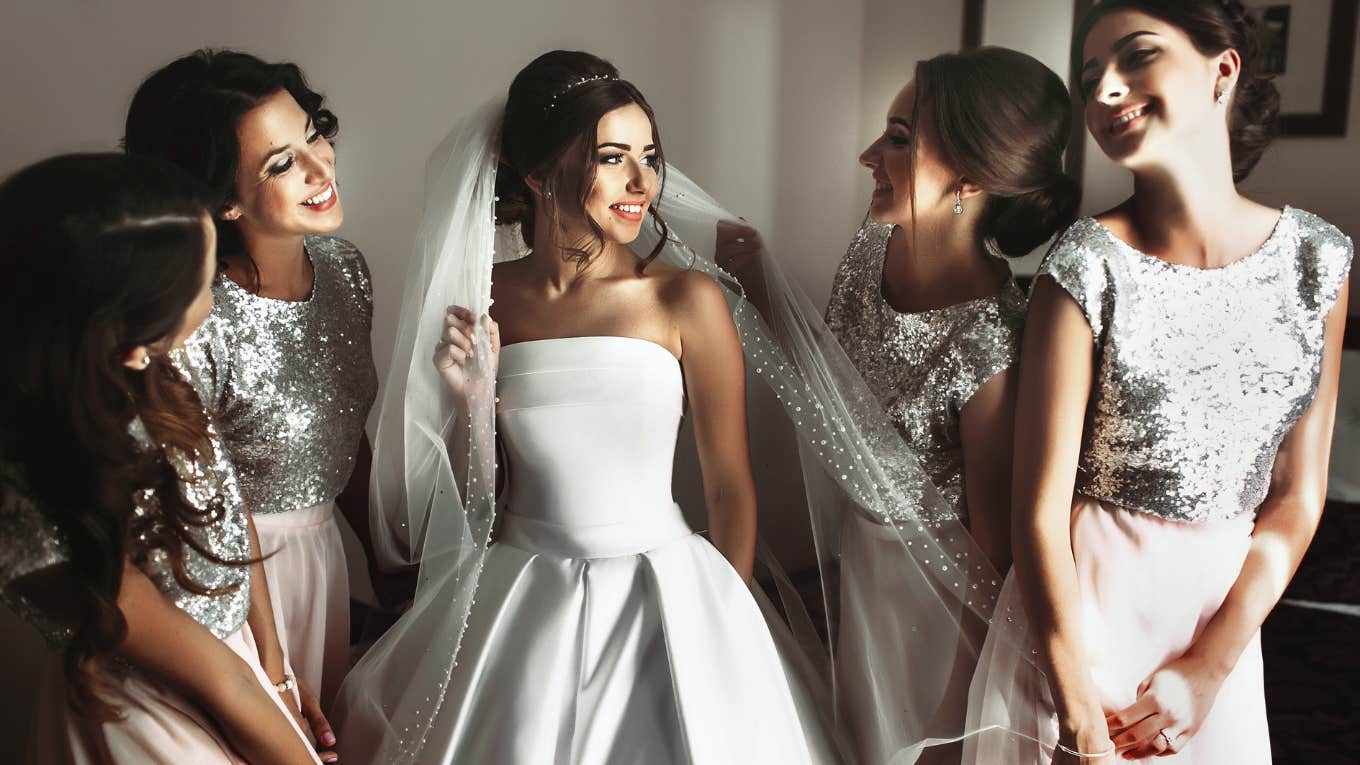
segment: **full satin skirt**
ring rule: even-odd
[[[124,719],[103,723],[90,722],[72,713],[66,702],[65,681],[59,658],[53,653],[38,696],[36,720],[27,755],[29,765],[187,765],[246,765],[246,761],[232,749],[212,720],[202,710],[169,687],[132,668],[116,682],[116,697],[110,699],[118,705]],[[257,678],[300,738],[308,740],[274,690],[259,661],[256,645],[248,625],[240,630],[222,641],[252,668]]]
[[[1071,534],[1079,588],[1078,613],[1090,671],[1105,711],[1114,712],[1136,701],[1139,685],[1160,667],[1184,654],[1219,608],[1239,574],[1250,544],[1253,522],[1250,517],[1206,523],[1178,523],[1078,496],[1072,510]],[[1058,722],[1045,679],[1024,656],[1032,654],[1032,645],[1017,646],[1015,625],[1024,620],[1019,589],[1013,574],[1006,580],[970,694],[969,726],[975,730],[998,726],[967,740],[965,763],[1026,765],[1051,762]],[[1148,765],[1267,765],[1271,762],[1259,635],[1254,637],[1223,684],[1200,730],[1175,755],[1119,762],[1144,762]]]
[[[696,763],[703,765],[766,763],[783,765],[839,762],[831,738],[797,674],[783,658],[750,591],[714,546],[687,528],[677,507],[658,521],[654,514],[646,524],[567,526],[510,515],[503,516],[499,542],[491,547],[449,691],[421,761],[448,763],[578,763],[582,765]]]
[[[318,697],[324,708],[328,709],[349,665],[349,580],[345,553],[333,501],[322,505],[287,512],[253,515],[263,554],[267,556],[264,563],[279,639],[296,674]]]

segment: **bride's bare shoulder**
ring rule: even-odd
[[[712,277],[701,271],[670,266],[662,266],[652,277],[656,279],[657,293],[660,301],[680,317],[688,316],[698,318],[720,313],[727,316],[728,308],[723,291]]]

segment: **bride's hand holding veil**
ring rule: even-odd
[[[465,363],[474,356],[476,318],[470,310],[460,306],[449,306],[445,315],[444,330],[436,346],[433,361],[436,369],[452,393],[461,399],[466,393]],[[497,368],[500,345],[498,324],[487,315],[483,319],[492,355],[490,361],[492,379]]]

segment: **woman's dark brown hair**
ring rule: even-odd
[[[183,566],[186,545],[215,560],[191,535],[192,528],[214,522],[219,510],[200,511],[182,499],[179,477],[161,449],[192,455],[208,448],[207,419],[197,395],[166,358],[164,345],[182,326],[186,312],[203,285],[209,263],[204,189],[180,170],[158,161],[114,153],[58,156],[22,169],[0,185],[0,324],[10,328],[0,375],[0,456],[13,466],[33,504],[56,528],[68,554],[62,570],[63,588],[75,593],[73,635],[65,651],[71,703],[77,711],[101,720],[118,714],[99,694],[102,663],[125,637],[127,624],[117,606],[125,558],[137,564],[158,550],[166,555],[181,586],[201,594],[215,594],[194,582]],[[123,358],[138,345],[153,348],[151,366],[140,373],[124,367]],[[159,500],[153,513],[134,514],[133,492],[150,489]],[[134,417],[139,417],[155,448],[142,447],[132,434]]]
[[[287,91],[312,120],[312,128],[332,143],[338,131],[338,118],[323,106],[324,96],[310,88],[297,64],[267,62],[245,52],[203,49],[181,57],[151,74],[135,92],[127,115],[123,143],[129,153],[160,157],[184,169],[208,187],[208,202],[217,227],[219,252],[223,258],[242,258],[254,276],[253,293],[259,290],[259,274],[235,222],[221,219],[219,214],[233,201],[241,151],[236,130],[241,119],[265,99],[282,90]]]
[[[1036,59],[1017,51],[998,47],[985,47],[970,52],[940,55],[917,64],[915,75],[916,90],[911,124],[919,127],[922,116],[928,120],[943,163],[989,196],[977,229],[978,238],[1000,253],[1014,257],[1028,254],[1074,220],[1080,200],[1080,185],[1063,171],[1062,157],[1071,125],[1071,100],[1060,78]],[[916,152],[918,130],[913,130],[913,160]]]
[[[589,53],[558,50],[542,54],[517,74],[510,87],[501,130],[499,164],[496,181],[496,219],[499,224],[520,223],[525,245],[533,246],[536,200],[525,181],[530,177],[541,183],[549,219],[559,228],[563,217],[584,219],[593,235],[588,241],[559,243],[583,268],[604,245],[604,233],[585,211],[585,204],[595,181],[597,124],[609,112],[633,103],[641,108],[651,122],[657,174],[664,184],[664,156],[653,110],[636,86],[621,78],[614,65]],[[639,272],[658,255],[667,240],[667,225],[654,204],[648,208],[659,237],[657,245],[639,264]]]
[[[1247,177],[1278,133],[1280,95],[1270,76],[1261,74],[1260,45],[1255,23],[1241,3],[1234,0],[1107,0],[1099,3],[1084,17],[1073,38],[1072,57],[1078,72],[1081,66],[1085,41],[1095,24],[1111,13],[1125,10],[1141,12],[1175,26],[1185,33],[1202,55],[1215,56],[1229,49],[1237,51],[1241,62],[1237,84],[1231,96],[1228,128],[1234,182],[1240,182]]]

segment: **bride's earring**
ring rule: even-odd
[[[963,215],[964,210],[961,199],[961,189],[956,189],[956,200],[953,209],[953,213],[956,215]]]
[[[1216,103],[1220,105],[1224,105],[1228,102],[1229,96],[1229,91],[1223,90],[1218,93],[1215,99]]]

